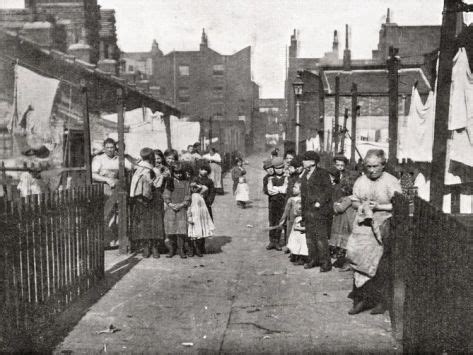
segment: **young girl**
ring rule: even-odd
[[[233,190],[238,207],[245,208],[246,204],[249,200],[249,188],[245,177],[246,171],[243,167],[243,160],[240,158],[236,158],[236,166],[232,170],[231,174],[233,182],[234,182],[233,186]]]
[[[166,238],[165,243],[169,250],[167,257],[171,258],[175,255],[177,250],[181,258],[186,258],[185,249],[188,250],[187,225],[187,210],[191,201],[189,182],[186,178],[184,168],[180,163],[176,163],[172,170],[172,184],[167,184],[164,191],[163,196],[165,204],[165,211],[164,218]]]
[[[308,256],[308,251],[306,241],[305,230],[301,225],[302,215],[300,182],[296,182],[293,187],[293,196],[288,199],[283,215],[281,218],[279,225],[282,228],[287,221],[287,228],[290,232],[287,247],[291,251],[290,261],[298,265],[304,265],[306,257]]]
[[[192,244],[190,248],[191,250],[195,250],[195,254],[200,257],[202,257],[204,239],[213,235],[215,228],[204,199],[201,194],[206,193],[206,186],[198,184],[194,182],[190,184],[191,198],[191,204],[187,212],[188,224],[188,236]]]
[[[139,242],[143,248],[143,256],[146,258],[150,256],[150,249],[154,258],[159,258],[158,246],[164,238],[163,203],[161,192],[161,188],[163,184],[163,175],[157,176],[154,171],[155,157],[153,150],[149,148],[143,148],[140,153],[141,161],[131,180],[130,193],[132,204],[132,217],[133,223],[132,227],[131,240],[134,242]]]

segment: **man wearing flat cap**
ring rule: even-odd
[[[320,160],[319,155],[313,151],[306,151],[303,156],[303,164],[305,171],[301,177],[301,191],[302,213],[306,230],[306,238],[309,255],[309,262],[303,266],[307,269],[320,265],[320,271],[325,272],[330,271],[332,266],[330,258],[328,242],[332,215],[332,185],[328,172],[322,169],[317,166]]]
[[[270,226],[277,226],[284,212],[286,199],[286,194],[288,179],[284,172],[284,159],[281,157],[277,157],[272,160],[272,166],[274,170],[274,175],[268,178],[268,182],[267,189],[269,197],[269,222]],[[282,250],[280,245],[281,229],[272,229],[269,233],[269,243],[266,249],[268,250],[275,249],[279,251]]]

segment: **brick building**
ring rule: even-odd
[[[101,9],[96,0],[25,0],[25,9],[0,9],[0,28],[18,33],[33,39],[39,44],[48,49],[55,49],[73,56],[88,63],[97,64],[105,71],[117,74],[120,52],[118,47],[115,23],[115,10]]]
[[[193,51],[175,51],[165,54],[159,49],[158,43],[154,40],[150,53],[122,53],[122,67],[124,76],[133,76],[144,84],[148,84],[151,91],[159,97],[173,103],[188,117],[192,120],[200,120],[203,124],[204,130],[208,130],[209,121],[244,121],[246,129],[247,142],[252,140],[253,119],[256,115],[259,93],[258,86],[252,81],[251,68],[251,47],[247,47],[231,55],[222,55],[209,47],[207,35],[203,29],[199,50]]]
[[[385,142],[387,138],[388,118],[388,82],[386,62],[390,45],[398,48],[401,61],[399,84],[399,115],[403,116],[409,108],[412,85],[417,82],[421,96],[426,96],[430,89],[430,71],[425,60],[426,55],[438,48],[440,37],[440,26],[401,26],[391,22],[388,8],[386,22],[381,25],[377,49],[372,51],[372,59],[352,59],[349,38],[349,29],[347,24],[345,34],[345,47],[341,56],[339,45],[338,31],[334,31],[334,37],[332,51],[326,53],[320,58],[299,58],[297,54],[298,44],[295,30],[290,42],[287,79],[285,85],[285,94],[288,104],[288,144],[293,145],[295,126],[295,104],[292,84],[299,73],[304,83],[304,92],[301,101],[301,141],[307,138],[314,130],[318,131],[326,149],[332,149],[334,117],[335,77],[340,76],[340,92],[339,123],[343,125],[343,115],[346,107],[351,112],[351,88],[353,83],[358,84],[358,103],[360,107],[357,129],[357,141],[369,141]],[[351,118],[348,118],[348,129],[351,125]]]

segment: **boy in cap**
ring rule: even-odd
[[[269,196],[269,222],[270,226],[277,226],[284,212],[286,200],[286,195],[288,180],[287,176],[284,175],[284,159],[280,157],[272,159],[272,166],[274,170],[274,175],[270,177],[269,176],[267,189]],[[266,249],[268,250],[275,249],[279,251],[282,250],[279,244],[281,233],[281,229],[272,229],[269,233],[269,243]]]
[[[309,255],[309,262],[303,266],[307,269],[312,268],[320,264],[320,271],[325,272],[330,271],[332,267],[329,250],[328,241],[333,210],[332,195],[332,185],[328,172],[322,169],[317,166],[320,160],[319,155],[313,151],[306,151],[303,156],[303,164],[305,171],[301,178],[301,191],[302,213],[306,229],[306,238]]]

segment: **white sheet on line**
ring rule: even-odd
[[[401,153],[399,158],[408,158],[415,162],[428,162],[432,161],[432,151],[434,131],[435,109],[435,96],[432,90],[429,94],[425,104],[423,104],[417,89],[415,87],[412,89],[411,102],[407,119],[407,128],[402,132],[406,135],[401,139],[402,145]]]
[[[33,110],[27,116],[26,134],[29,141],[37,141],[39,145],[46,143],[50,143],[52,140],[50,125],[50,118],[53,105],[59,83],[59,80],[43,76],[36,73],[17,64],[15,67],[17,98],[18,118],[16,124],[13,128],[16,132],[20,129],[18,125],[29,105],[33,106]]]

